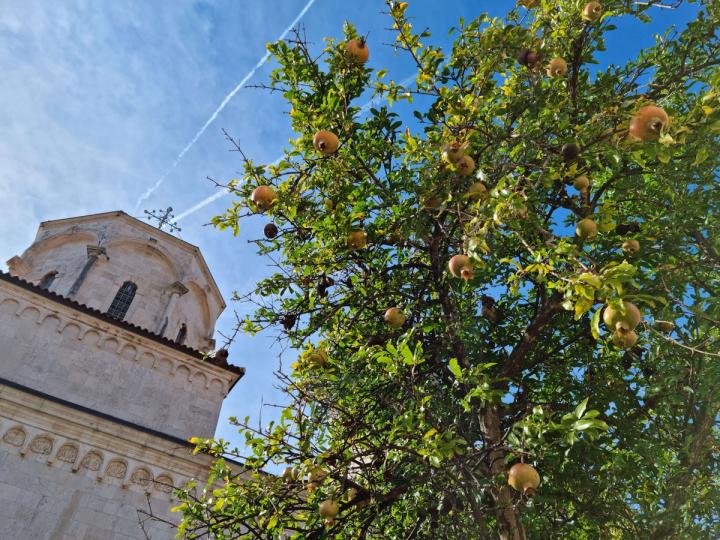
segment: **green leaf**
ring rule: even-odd
[[[591,331],[593,338],[598,339],[600,335],[600,328],[599,326],[601,317],[602,309],[598,309],[593,315],[591,322]]]
[[[604,421],[593,418],[591,419],[583,419],[576,421],[573,427],[577,431],[581,431],[589,429],[604,430],[602,431],[609,429],[609,427]]]
[[[709,151],[706,146],[702,146],[697,152],[694,160],[692,164],[694,166],[700,165],[708,159],[710,155]]]
[[[574,317],[576,321],[585,313],[591,309],[594,304],[594,299],[590,299],[584,296],[582,296],[576,300],[575,305],[575,313]]]
[[[581,402],[577,405],[574,412],[576,417],[579,418],[583,417],[583,415],[587,407],[589,401],[589,397],[587,398],[586,398]]]
[[[451,358],[449,362],[449,367],[450,371],[454,374],[455,378],[459,380],[462,378],[463,373],[460,367],[459,368],[458,360],[455,358]]]
[[[579,280],[590,285],[597,289],[598,289],[602,286],[602,282],[600,277],[594,274],[588,273],[584,273],[579,276]]]

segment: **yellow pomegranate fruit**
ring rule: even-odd
[[[467,197],[472,201],[477,201],[486,199],[488,195],[488,190],[484,183],[480,182],[474,182],[469,188],[467,193]]]
[[[430,210],[435,210],[439,209],[442,204],[442,199],[438,196],[429,192],[421,197],[421,204],[423,209]]]
[[[308,493],[308,494],[312,494],[315,490],[316,491],[320,484],[316,482],[311,482],[307,484],[305,488]]]
[[[540,483],[540,476],[534,467],[530,465],[522,463],[517,463],[511,467],[508,474],[508,484],[518,491],[529,497],[533,495],[537,489]]]
[[[277,200],[277,194],[271,186],[258,186],[253,191],[251,195],[251,200],[255,205],[259,211],[264,211],[269,209]]]
[[[638,337],[634,330],[626,329],[620,326],[615,331],[613,334],[612,341],[615,346],[622,349],[629,349],[633,347],[637,341]]]
[[[642,314],[636,305],[632,302],[622,301],[623,310],[618,309],[611,305],[606,306],[603,312],[603,320],[606,326],[610,330],[615,330],[621,327],[628,330],[634,330],[642,320]]]
[[[297,478],[297,471],[293,466],[289,466],[284,469],[284,470],[282,475],[284,480],[287,482],[292,482],[296,480]]]
[[[363,37],[358,39],[352,39],[347,42],[346,47],[346,52],[349,58],[356,62],[364,64],[369,60],[369,49]]]
[[[584,240],[590,239],[594,238],[597,234],[597,226],[594,220],[590,218],[586,218],[578,222],[577,226],[575,231],[577,236]]]
[[[465,177],[470,176],[473,172],[475,168],[475,163],[472,157],[468,155],[463,155],[461,159],[456,163],[457,170],[459,175]]]
[[[600,2],[594,0],[587,3],[584,7],[582,14],[582,18],[586,21],[590,22],[594,22],[600,19],[603,10]]]
[[[655,106],[643,106],[636,114],[630,122],[629,133],[631,137],[643,142],[656,141],[660,138],[662,131],[666,129],[669,123],[669,118],[666,112],[662,108]]]
[[[586,175],[582,175],[578,177],[573,181],[573,186],[579,191],[583,192],[587,190],[590,185],[590,180]]]
[[[640,245],[638,240],[633,239],[629,239],[624,241],[622,245],[622,250],[629,254],[634,254],[638,253],[640,249]]]
[[[319,152],[324,155],[331,155],[337,151],[339,144],[338,137],[333,132],[325,130],[320,130],[313,136],[313,147]]]
[[[328,356],[327,352],[321,349],[313,349],[304,353],[304,361],[311,365],[311,366],[321,368],[326,366],[328,362]]]
[[[467,255],[454,255],[449,262],[449,269],[452,275],[457,278],[461,278],[467,281],[474,277],[472,261]]]
[[[551,60],[547,67],[547,72],[548,76],[555,78],[560,78],[565,77],[568,71],[568,67],[566,62],[563,58],[557,57]]]
[[[453,164],[457,164],[461,160],[465,153],[463,145],[457,142],[452,142],[444,147],[442,151],[441,156],[442,160],[448,163]]]
[[[673,332],[675,328],[675,323],[671,321],[656,320],[654,324],[657,329],[662,332],[669,333]]]
[[[321,517],[328,519],[334,519],[338,515],[339,509],[339,505],[334,499],[328,499],[321,502],[319,506],[319,513]]]
[[[308,474],[308,481],[315,484],[320,485],[324,481],[328,474],[321,468],[315,466]]]
[[[359,250],[365,248],[367,244],[367,233],[363,230],[353,230],[348,236],[346,242],[348,248],[352,250]]]
[[[384,317],[385,322],[391,327],[396,329],[400,328],[404,325],[406,320],[406,316],[403,311],[396,307],[391,307],[385,312]]]

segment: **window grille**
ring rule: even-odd
[[[124,319],[134,298],[137,288],[135,284],[131,282],[125,282],[118,291],[107,312],[110,316],[120,320]]]

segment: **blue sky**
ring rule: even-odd
[[[0,15],[0,123],[3,132],[0,141],[0,259],[4,261],[30,245],[40,221],[119,209],[140,217],[143,209],[173,206],[180,214],[217,192],[205,176],[224,181],[239,176],[241,165],[237,155],[229,152],[220,130],[226,128],[255,162],[270,162],[279,157],[291,133],[282,97],[254,89],[241,89],[173,169],[178,156],[222,102],[264,55],[266,42],[276,39],[308,4],[307,0],[238,0],[150,2],[143,0],[89,1],[4,0]],[[246,240],[260,236],[263,219],[246,224],[237,239],[203,225],[229,202],[225,196],[182,218],[182,238],[200,246],[227,300],[235,289],[245,293],[268,269]],[[385,44],[392,41],[383,0],[340,2],[336,0],[315,0],[302,18],[309,40],[321,48],[324,36],[340,37],[343,21],[350,20],[369,38],[371,67],[388,69],[397,82],[414,73],[411,64]],[[231,349],[231,362],[247,367],[247,374],[226,401],[217,434],[237,440],[225,419],[229,415],[258,418],[261,404],[279,400],[272,375],[280,353],[271,336],[240,336]],[[483,10],[500,16],[514,2],[481,0],[416,0],[409,3],[417,27],[431,27],[436,44],[446,41],[447,31],[461,16],[469,20]],[[609,36],[603,62],[621,62],[653,42],[652,34],[673,24],[683,26],[697,9],[686,4],[679,10],[654,10],[655,21],[649,26],[617,20],[619,28]],[[256,72],[248,84],[265,82],[273,64],[268,63]],[[232,304],[218,323],[218,330],[229,332],[233,319]],[[162,177],[164,182],[136,209],[136,201]],[[263,422],[273,415],[273,410],[264,411]]]

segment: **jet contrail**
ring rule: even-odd
[[[184,211],[174,218],[176,222],[177,222],[192,214],[222,197],[231,193],[228,189],[224,189],[200,201],[188,209]],[[386,100],[385,98],[373,98],[360,107],[360,115],[368,112],[371,107],[380,103]],[[414,74],[401,81],[400,86],[405,86],[411,82],[417,76]],[[275,160],[272,164],[276,164],[283,158],[281,157]]]
[[[174,162],[171,166],[154,185],[149,188],[138,200],[136,204],[136,209],[139,208],[140,204],[161,186],[170,173],[175,169],[184,156],[192,147],[215,120],[230,101],[238,92],[270,58],[270,53],[266,52],[265,54],[231,92],[227,95],[205,123],[186,146],[179,154]],[[290,24],[277,39],[276,41],[282,41],[292,29],[300,21],[316,0],[309,0],[300,12]]]

